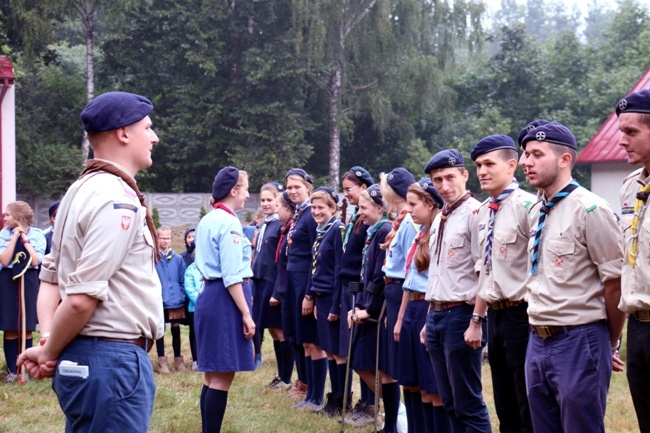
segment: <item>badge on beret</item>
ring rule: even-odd
[[[618,106],[621,111],[625,111],[628,105],[628,104],[626,99],[622,99],[621,101],[620,99]]]
[[[423,183],[421,186],[421,187],[423,190],[427,190],[429,186],[429,184],[427,183]]]
[[[377,191],[375,190],[371,190],[369,194],[373,197],[376,197],[377,195]]]
[[[448,160],[448,164],[451,166],[455,166],[456,164],[456,158],[452,157],[451,156]]]
[[[393,178],[393,174],[388,174],[387,176],[387,180],[392,180]]]
[[[536,140],[540,141],[544,141],[546,139],[546,135],[545,132],[541,131],[540,131],[536,133]]]
[[[527,132],[529,132],[533,130],[536,126],[532,124],[529,125],[525,128]]]
[[[361,177],[362,176],[362,172],[360,171],[356,171],[355,174],[357,177]]]

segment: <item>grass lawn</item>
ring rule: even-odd
[[[261,369],[254,372],[237,374],[229,395],[229,402],[222,432],[337,432],[341,429],[335,420],[291,408],[296,401],[288,398],[286,392],[266,389],[265,385],[271,380],[276,369],[270,337],[267,333],[263,348],[265,361]],[[48,380],[42,381],[31,380],[23,387],[17,384],[4,384],[4,375],[0,375],[0,433],[35,433],[64,431],[64,418]],[[155,374],[158,387],[150,433],[201,432],[199,400],[203,374],[187,371],[163,376]],[[624,373],[613,374],[608,401],[608,409],[605,423],[607,432],[622,433],[638,431],[636,420]],[[498,421],[494,411],[489,367],[484,365],[483,371],[484,396],[489,409],[494,431],[498,432]],[[187,328],[183,326],[182,341],[183,354],[188,365],[191,360],[187,335]],[[172,358],[171,336],[168,328],[165,339],[168,358]],[[151,361],[158,365],[154,347],[150,353]],[[346,431],[372,432],[372,428],[357,430],[348,427]]]

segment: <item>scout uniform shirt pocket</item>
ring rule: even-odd
[[[546,243],[546,247],[548,251],[544,256],[546,263],[542,263],[545,271],[549,271],[554,275],[558,277],[566,277],[570,272],[573,260],[575,248],[575,244],[574,242],[562,239],[544,239],[541,247],[544,248],[544,243]]]
[[[447,243],[446,259],[446,263],[448,267],[456,267],[462,264],[463,258],[462,249],[464,245],[465,241],[463,237],[457,235],[455,236],[449,236]]]
[[[492,253],[493,260],[494,259],[511,263],[516,253],[514,246],[517,238],[517,233],[512,231],[500,230],[495,230],[494,235]]]

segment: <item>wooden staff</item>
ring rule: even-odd
[[[18,279],[19,301],[19,305],[21,317],[21,331],[20,335],[21,341],[21,353],[26,350],[26,314],[24,276],[30,265],[32,260],[32,256],[30,252],[29,262],[18,275],[13,276],[13,280]],[[26,374],[24,363],[21,367],[19,382],[22,387],[26,384]],[[13,262],[14,265],[18,265],[22,258],[26,257],[25,251],[17,253]]]

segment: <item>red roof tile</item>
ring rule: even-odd
[[[612,112],[594,136],[580,153],[575,162],[580,163],[622,162],[627,161],[627,156],[625,151],[622,147],[617,145],[619,134],[618,119],[614,110]],[[630,93],[650,88],[650,69],[648,69],[635,86],[631,89]]]

